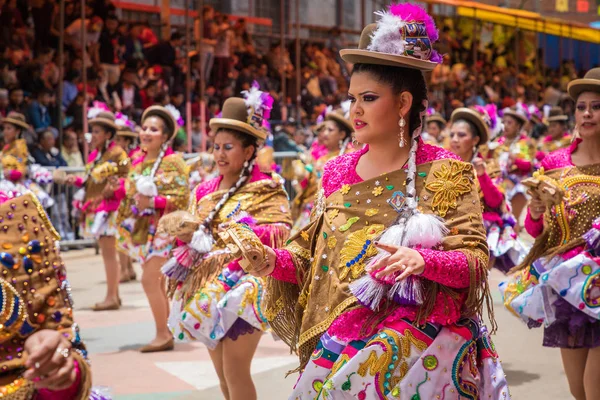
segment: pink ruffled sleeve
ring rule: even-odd
[[[77,398],[79,391],[81,383],[81,372],[78,361],[76,359],[74,362],[74,366],[76,373],[76,379],[72,386],[66,389],[57,391],[52,391],[48,389],[40,389],[36,398],[38,400],[73,400]]]
[[[114,195],[113,195],[115,199],[119,201],[123,200],[126,196],[125,183],[125,179],[123,178],[119,178],[119,186],[117,190],[115,190]]]
[[[544,226],[544,220],[543,215],[537,220],[533,219],[530,213],[529,209],[527,209],[527,213],[526,218],[524,224],[526,231],[534,238],[538,237],[542,233]]]
[[[272,272],[270,276],[275,279],[295,284],[297,284],[296,268],[294,264],[293,259],[291,255],[288,250],[282,249],[274,249],[276,256],[276,262],[274,271]]]
[[[514,162],[515,165],[521,172],[526,173],[530,172],[532,168],[532,162],[527,160],[517,158]]]
[[[166,198],[163,196],[155,196],[154,199],[154,208],[157,209],[165,209],[167,205],[167,198]]]
[[[423,272],[420,276],[427,279],[452,288],[467,288],[470,284],[470,268],[465,254],[459,251],[441,251],[429,249],[418,249],[425,262],[425,268]]]
[[[21,171],[15,170],[10,170],[8,176],[9,180],[13,182],[17,182],[18,181],[23,177],[23,173]]]
[[[502,193],[492,181],[488,174],[484,173],[483,175],[477,177],[482,191],[484,196],[484,200],[487,205],[492,208],[496,208],[500,206],[504,198]]]

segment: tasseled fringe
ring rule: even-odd
[[[161,269],[162,273],[169,278],[177,282],[184,282],[188,275],[191,269],[195,264],[199,258],[199,254],[187,246],[180,246],[173,250],[173,256],[165,263]]]
[[[470,283],[467,298],[463,310],[464,314],[468,316],[477,316],[483,319],[484,312],[484,308],[487,309],[487,314],[490,324],[490,331],[492,334],[496,332],[497,328],[493,306],[493,302],[489,285],[487,263],[481,263],[485,260],[480,260],[476,255],[469,252],[464,252],[470,267]]]
[[[198,261],[194,263],[187,278],[181,287],[181,292],[182,298],[186,300],[190,298],[194,295],[209,282],[218,277],[224,266],[233,261],[231,253],[227,252],[220,252],[213,254],[210,253],[200,256]]]
[[[201,254],[205,254],[211,251],[214,244],[214,239],[211,232],[210,233],[202,224],[197,231],[193,234],[191,242],[189,243],[189,247]]]
[[[593,224],[591,229],[583,235],[583,237],[587,244],[589,248],[596,252],[600,249],[600,218],[595,220]]]
[[[419,245],[423,248],[432,248],[440,243],[444,238],[448,232],[448,228],[446,227],[443,219],[434,214],[428,214],[417,212],[409,218],[406,223],[406,233],[403,242],[403,246],[412,247]]]
[[[154,182],[153,176],[140,176],[136,181],[136,191],[141,194],[145,196],[152,197],[158,196],[158,190],[156,185]]]
[[[387,296],[394,295],[390,290],[391,286],[372,278],[371,274],[365,274],[363,277],[349,284],[349,288],[352,293],[362,305],[374,311],[378,310],[382,300]],[[398,286],[399,282],[393,286]]]
[[[402,306],[414,306],[422,304],[423,302],[422,283],[418,277],[408,276],[407,278],[394,284],[388,292],[388,299],[389,299]]]

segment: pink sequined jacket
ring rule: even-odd
[[[571,154],[577,149],[578,145],[581,141],[581,139],[576,139],[569,147],[563,148],[550,153],[542,160],[541,165],[546,171],[574,165],[571,159]],[[525,226],[526,230],[534,239],[542,233],[544,225],[543,215],[537,220],[533,219],[528,209],[525,222]]]
[[[427,279],[455,289],[468,288],[470,283],[470,269],[465,254],[459,251],[442,251],[430,249],[417,249],[425,261],[425,268],[421,276]],[[356,171],[357,161],[369,150],[367,145],[361,150],[340,156],[330,161],[325,165],[322,183],[326,198],[346,184],[350,185],[359,183],[363,181]],[[357,339],[363,323],[373,312],[367,308],[360,308],[344,313],[334,321],[330,328],[329,333],[345,340],[352,340]],[[461,294],[458,301],[453,301],[444,293],[438,293],[434,309],[427,319],[428,322],[449,325],[456,323],[461,318],[461,308],[466,298],[466,294]],[[291,254],[286,249],[274,249],[277,256],[275,268],[271,276],[278,280],[297,284],[296,269]],[[440,147],[426,144],[421,141],[416,154],[418,165],[444,159],[450,159],[461,160],[458,156]],[[416,307],[398,307],[388,319],[393,320],[407,318],[412,320],[416,318]]]

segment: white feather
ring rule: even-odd
[[[211,251],[214,241],[211,233],[207,232],[205,228],[202,225],[193,235],[191,242],[189,244],[190,247],[196,251],[201,254],[205,254]]]
[[[164,108],[169,111],[169,112],[177,122],[181,119],[181,115],[179,111],[171,104],[169,104],[164,107]]]
[[[425,214],[417,211],[414,215],[409,218],[406,224],[406,233],[403,242],[403,246],[412,247],[419,245],[424,248],[432,248],[441,242],[446,235],[448,230],[442,219],[434,214]]]
[[[367,48],[367,50],[390,54],[396,54],[400,55],[404,54],[405,41],[404,40],[401,33],[406,23],[399,17],[392,14],[387,11],[381,11],[374,13],[380,17],[377,23],[377,27],[371,36],[371,42]]]
[[[137,192],[145,196],[154,197],[158,196],[158,190],[156,184],[151,176],[140,176],[136,181],[136,188]]]
[[[259,88],[253,85],[249,90],[240,92],[244,97],[246,107],[251,107],[255,110],[259,110],[262,104],[261,96],[263,92],[259,90]]]

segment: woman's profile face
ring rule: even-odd
[[[521,128],[521,126],[517,119],[509,115],[505,115],[503,119],[504,129],[504,135],[511,138],[515,137],[519,132]]]
[[[330,151],[332,151],[340,148],[340,142],[345,139],[345,135],[344,131],[340,130],[338,126],[335,122],[330,120],[326,120],[324,124],[325,124],[321,138],[321,143]]]
[[[390,136],[397,138],[401,128],[399,126],[400,97],[392,92],[390,85],[380,82],[370,72],[359,72],[352,75],[348,92],[348,97],[351,102],[350,119],[355,131],[355,137],[358,142],[368,144],[381,141],[389,141]],[[408,124],[405,128],[405,139],[408,139]]]
[[[473,133],[468,123],[464,121],[458,121],[453,123],[450,132],[450,149],[464,161],[468,162],[472,161],[468,158],[472,156],[473,148],[479,143],[479,137]]]

